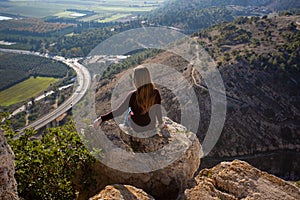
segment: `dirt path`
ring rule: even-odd
[[[205,85],[199,84],[197,82],[195,76],[195,68],[193,68],[192,71],[192,77],[194,84],[195,85],[200,88],[206,91],[209,91],[207,87]],[[226,95],[226,99],[240,103],[245,104],[249,104],[245,102],[230,96]],[[223,94],[217,91],[215,91],[221,95],[223,95]]]

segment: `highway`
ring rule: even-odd
[[[37,130],[45,126],[60,116],[67,111],[74,105],[79,102],[82,97],[84,96],[88,89],[91,83],[91,78],[89,72],[86,68],[76,61],[72,62],[65,60],[66,61],[62,61],[67,64],[75,70],[77,74],[77,78],[79,86],[77,87],[75,92],[74,92],[70,98],[69,98],[64,102],[56,109],[46,115],[43,116],[37,120],[33,122],[27,126],[19,130],[20,134],[24,134],[23,133],[25,129],[33,128]]]
[[[25,129],[33,128],[33,129],[37,130],[45,126],[66,112],[73,106],[81,100],[81,99],[86,93],[91,84],[91,77],[89,72],[87,68],[82,65],[78,62],[78,59],[66,59],[62,57],[55,56],[52,59],[58,60],[63,62],[75,70],[77,74],[77,77],[78,85],[75,91],[70,98],[69,98],[61,104],[58,108],[47,114],[23,128],[18,130],[19,134],[15,137],[16,139],[23,135]],[[36,55],[40,56],[49,57],[46,55],[44,55],[28,51],[18,50],[17,50],[0,49],[0,51],[7,52]]]

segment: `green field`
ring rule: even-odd
[[[101,23],[109,22],[117,20],[121,18],[127,17],[131,14],[116,14],[114,15],[113,15],[104,19],[105,20],[98,20],[98,22],[103,22]]]
[[[37,0],[33,1],[25,0],[11,0],[9,1],[0,1],[0,13],[17,15],[21,16],[41,18],[51,16],[67,17],[71,17],[69,12],[66,12],[67,9],[72,9],[94,11],[96,15],[102,15],[106,13],[110,13],[115,14],[119,13],[126,14],[133,14],[136,12],[147,12],[155,8],[166,0],[147,1],[143,0],[110,0],[106,1],[92,0],[87,1],[85,0],[78,0],[68,1],[64,0],[56,1],[49,1]]]
[[[0,106],[9,106],[26,100],[32,97],[36,96],[42,92],[50,86],[50,84],[54,83],[58,80],[57,78],[45,77],[38,77],[34,78],[32,77],[28,79],[9,88],[5,90],[0,92]]]

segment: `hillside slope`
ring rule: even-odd
[[[300,122],[299,109],[299,99],[300,95],[299,90],[300,71],[299,67],[300,33],[296,24],[299,19],[299,16],[285,17],[266,19],[253,18],[250,20],[244,18],[237,20],[233,23],[223,24],[202,32],[198,34],[198,39],[217,62],[225,84],[228,98],[228,110],[227,119],[223,134],[218,144],[220,148],[215,148],[212,154],[220,156],[232,156],[267,151],[271,151],[280,149],[299,150],[300,145],[299,136],[299,126]],[[203,84],[199,78],[201,84]]]
[[[221,136],[217,144],[210,154],[202,161],[203,167],[209,167],[223,160],[237,158],[247,160],[255,166],[267,171],[288,179],[300,179],[299,169],[300,133],[300,101],[300,92],[299,87],[300,73],[299,69],[300,33],[296,24],[300,16],[283,16],[271,19],[248,18],[241,18],[232,23],[226,23],[193,35],[212,56],[218,64],[225,85],[227,97],[227,113],[225,125]],[[193,73],[193,67],[182,59],[168,52],[163,52],[144,62],[159,63],[173,67],[184,74],[191,83],[195,80],[194,87],[199,100],[201,115],[201,122],[197,133],[200,140],[203,141],[210,121],[211,106],[209,92],[203,88],[205,84],[198,73]],[[110,110],[109,101],[110,95],[116,81],[123,74],[121,73],[111,80],[104,80],[98,85],[105,85],[98,92],[96,100],[103,103],[97,105],[98,114]],[[171,92],[165,88],[160,88],[162,95],[162,104],[166,110],[169,117],[180,123],[180,108]],[[273,161],[276,156],[276,162]]]
[[[149,19],[150,22],[157,25],[172,26],[182,29],[187,33],[191,33],[211,26],[225,21],[229,22],[233,21],[236,16],[260,16],[267,15],[273,12],[278,12],[291,9],[300,8],[300,2],[296,0],[254,0],[250,1],[246,0],[170,0],[166,1],[164,6],[151,12]]]

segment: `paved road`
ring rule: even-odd
[[[26,102],[25,105],[23,105],[17,109],[13,111],[11,115],[10,115],[8,119],[12,117],[17,115],[19,113],[26,111],[26,105],[25,107],[26,103],[28,105],[32,102],[30,101],[28,102]],[[35,98],[34,101],[39,101],[45,98],[45,97],[50,95],[54,93],[54,91],[52,90],[50,91],[49,91],[45,94],[43,94]],[[74,85],[72,84],[68,84],[70,85],[63,86],[58,89],[60,90],[64,90],[62,89],[68,88]],[[4,118],[3,121],[5,120]]]
[[[37,130],[45,126],[60,116],[67,111],[74,105],[79,102],[82,97],[84,96],[88,89],[91,83],[91,80],[89,72],[87,69],[76,61],[72,62],[64,60],[66,61],[63,62],[67,64],[71,67],[76,71],[77,75],[78,83],[79,85],[75,92],[74,92],[70,98],[69,98],[64,102],[56,109],[49,113],[49,114],[45,115],[27,126],[18,131],[22,134],[24,130],[32,127],[33,128]]]
[[[64,102],[56,109],[46,115],[42,116],[42,117],[23,128],[18,130],[20,134],[16,136],[16,138],[20,137],[24,132],[24,130],[29,128],[33,128],[37,130],[45,126],[67,111],[74,105],[80,101],[80,100],[85,94],[90,86],[91,82],[91,79],[89,71],[84,66],[79,63],[78,64],[78,59],[66,59],[62,57],[53,57],[53,59],[59,60],[63,62],[74,69],[75,70],[77,74],[78,86],[75,91],[70,98],[69,98]],[[7,52],[11,52],[15,53],[26,54],[37,55],[47,57],[47,55],[42,55],[40,54],[27,51],[19,50],[15,50],[1,49],[0,47],[0,51]]]

